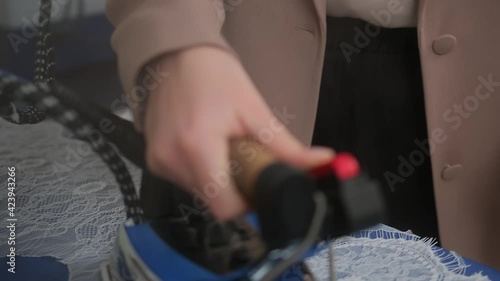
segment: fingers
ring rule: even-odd
[[[194,186],[195,181],[191,175],[191,170],[184,156],[176,146],[174,140],[158,135],[155,136],[147,139],[146,148],[146,161],[148,170],[156,176],[175,183],[185,188]]]
[[[228,144],[224,137],[195,137],[194,133],[193,136],[188,138],[183,138],[183,142],[178,142],[178,145],[163,146],[159,145],[151,145],[148,149],[148,153],[147,161],[149,169],[156,175],[173,181],[185,188],[203,202],[202,208],[208,207],[216,218],[223,220],[231,219],[242,215],[248,210],[248,206],[235,186],[232,177],[232,173],[228,158]]]
[[[223,220],[232,218],[242,215],[247,210],[247,206],[240,194],[236,189],[232,179],[232,171],[229,164],[228,137],[223,133],[216,133],[213,129],[209,132],[205,129],[199,128],[178,133],[173,137],[157,134],[148,141],[147,156],[148,168],[156,175],[176,182],[203,201],[205,207],[209,207],[215,217]],[[154,132],[160,132],[160,128]]]
[[[309,148],[304,145],[295,137],[289,132],[285,125],[280,122],[267,108],[256,115],[261,117],[248,120],[247,125],[252,133],[260,144],[264,145],[266,149],[280,160],[296,167],[306,169],[328,162],[334,156],[334,152],[332,149],[324,147],[315,147]]]
[[[228,137],[223,136],[213,137],[213,131],[211,135],[207,131],[207,135],[212,137],[203,139],[203,144],[196,147],[191,147],[190,152],[185,154],[188,158],[189,166],[193,168],[191,175],[195,177],[196,187],[205,198],[208,206],[215,217],[221,220],[225,220],[234,218],[243,215],[248,209],[247,203],[242,197],[241,193],[237,189],[233,180],[233,171],[230,166],[229,157]]]
[[[201,204],[200,208],[208,207],[216,218],[223,220],[234,218],[242,215],[246,212],[248,207],[233,183],[231,168],[229,164],[228,130],[235,136],[244,135],[243,131],[236,128],[240,125],[236,122],[222,124],[218,121],[211,121],[206,118],[202,118],[188,126],[183,126],[172,131],[167,129],[175,126],[162,122],[150,121],[147,131],[147,159],[148,167],[155,175],[175,182],[193,194]]]

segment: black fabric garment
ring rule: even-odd
[[[404,231],[410,229],[418,235],[438,238],[437,223],[430,162],[428,155],[415,143],[427,139],[427,134],[422,81],[416,28],[389,29],[377,28],[361,20],[332,18],[328,17],[328,37],[313,144],[329,146],[338,151],[349,151],[357,156],[365,170],[372,176],[377,178],[383,186],[389,209],[389,225]],[[392,181],[396,175],[405,182],[396,182],[391,186],[386,178],[390,175]],[[397,170],[402,163],[406,163],[402,173]]]

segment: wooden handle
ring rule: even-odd
[[[256,182],[260,174],[265,168],[274,163],[278,160],[270,153],[266,150],[265,146],[257,143],[251,140],[238,140],[236,141],[232,141],[230,147],[230,158],[232,167],[236,167],[233,172],[233,177],[236,185],[239,190],[246,199],[250,206],[254,206],[255,198]]]

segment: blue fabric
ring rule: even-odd
[[[466,270],[465,275],[469,276],[475,273],[480,272],[487,276],[493,281],[500,281],[500,272],[485,266],[478,263],[465,258],[464,257],[465,263],[469,265]]]
[[[248,268],[244,268],[226,275],[218,275],[210,272],[196,265],[182,256],[159,238],[148,224],[126,228],[130,240],[134,247],[137,253],[155,275],[164,280],[222,281],[241,280],[248,272]],[[297,277],[298,270],[294,267],[290,271],[283,274],[284,280],[289,280],[287,276],[294,275]],[[258,221],[255,216],[249,216],[249,220],[254,226],[258,226]],[[311,257],[316,250],[312,249],[305,253],[303,258]]]
[[[2,264],[0,275],[0,280],[4,281],[50,281],[67,281],[69,278],[69,271],[67,265],[66,265],[52,257],[30,257],[16,256],[15,272],[14,274],[7,271],[9,267],[7,257],[0,258],[0,264]]]
[[[247,270],[243,269],[228,275],[217,275],[206,270],[198,266],[179,254],[172,248],[161,240],[151,228],[148,224],[131,227],[126,228],[130,241],[134,246],[137,253],[141,258],[157,276],[163,280],[180,280],[213,281],[228,281],[241,278]]]

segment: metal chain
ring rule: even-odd
[[[51,43],[51,36],[50,25],[52,10],[52,0],[41,0],[40,4],[39,21],[38,25],[39,25],[38,39],[36,44],[35,63],[35,71],[33,80],[36,84],[47,83],[54,83],[54,76],[53,69],[55,65],[53,55],[54,49]]]

